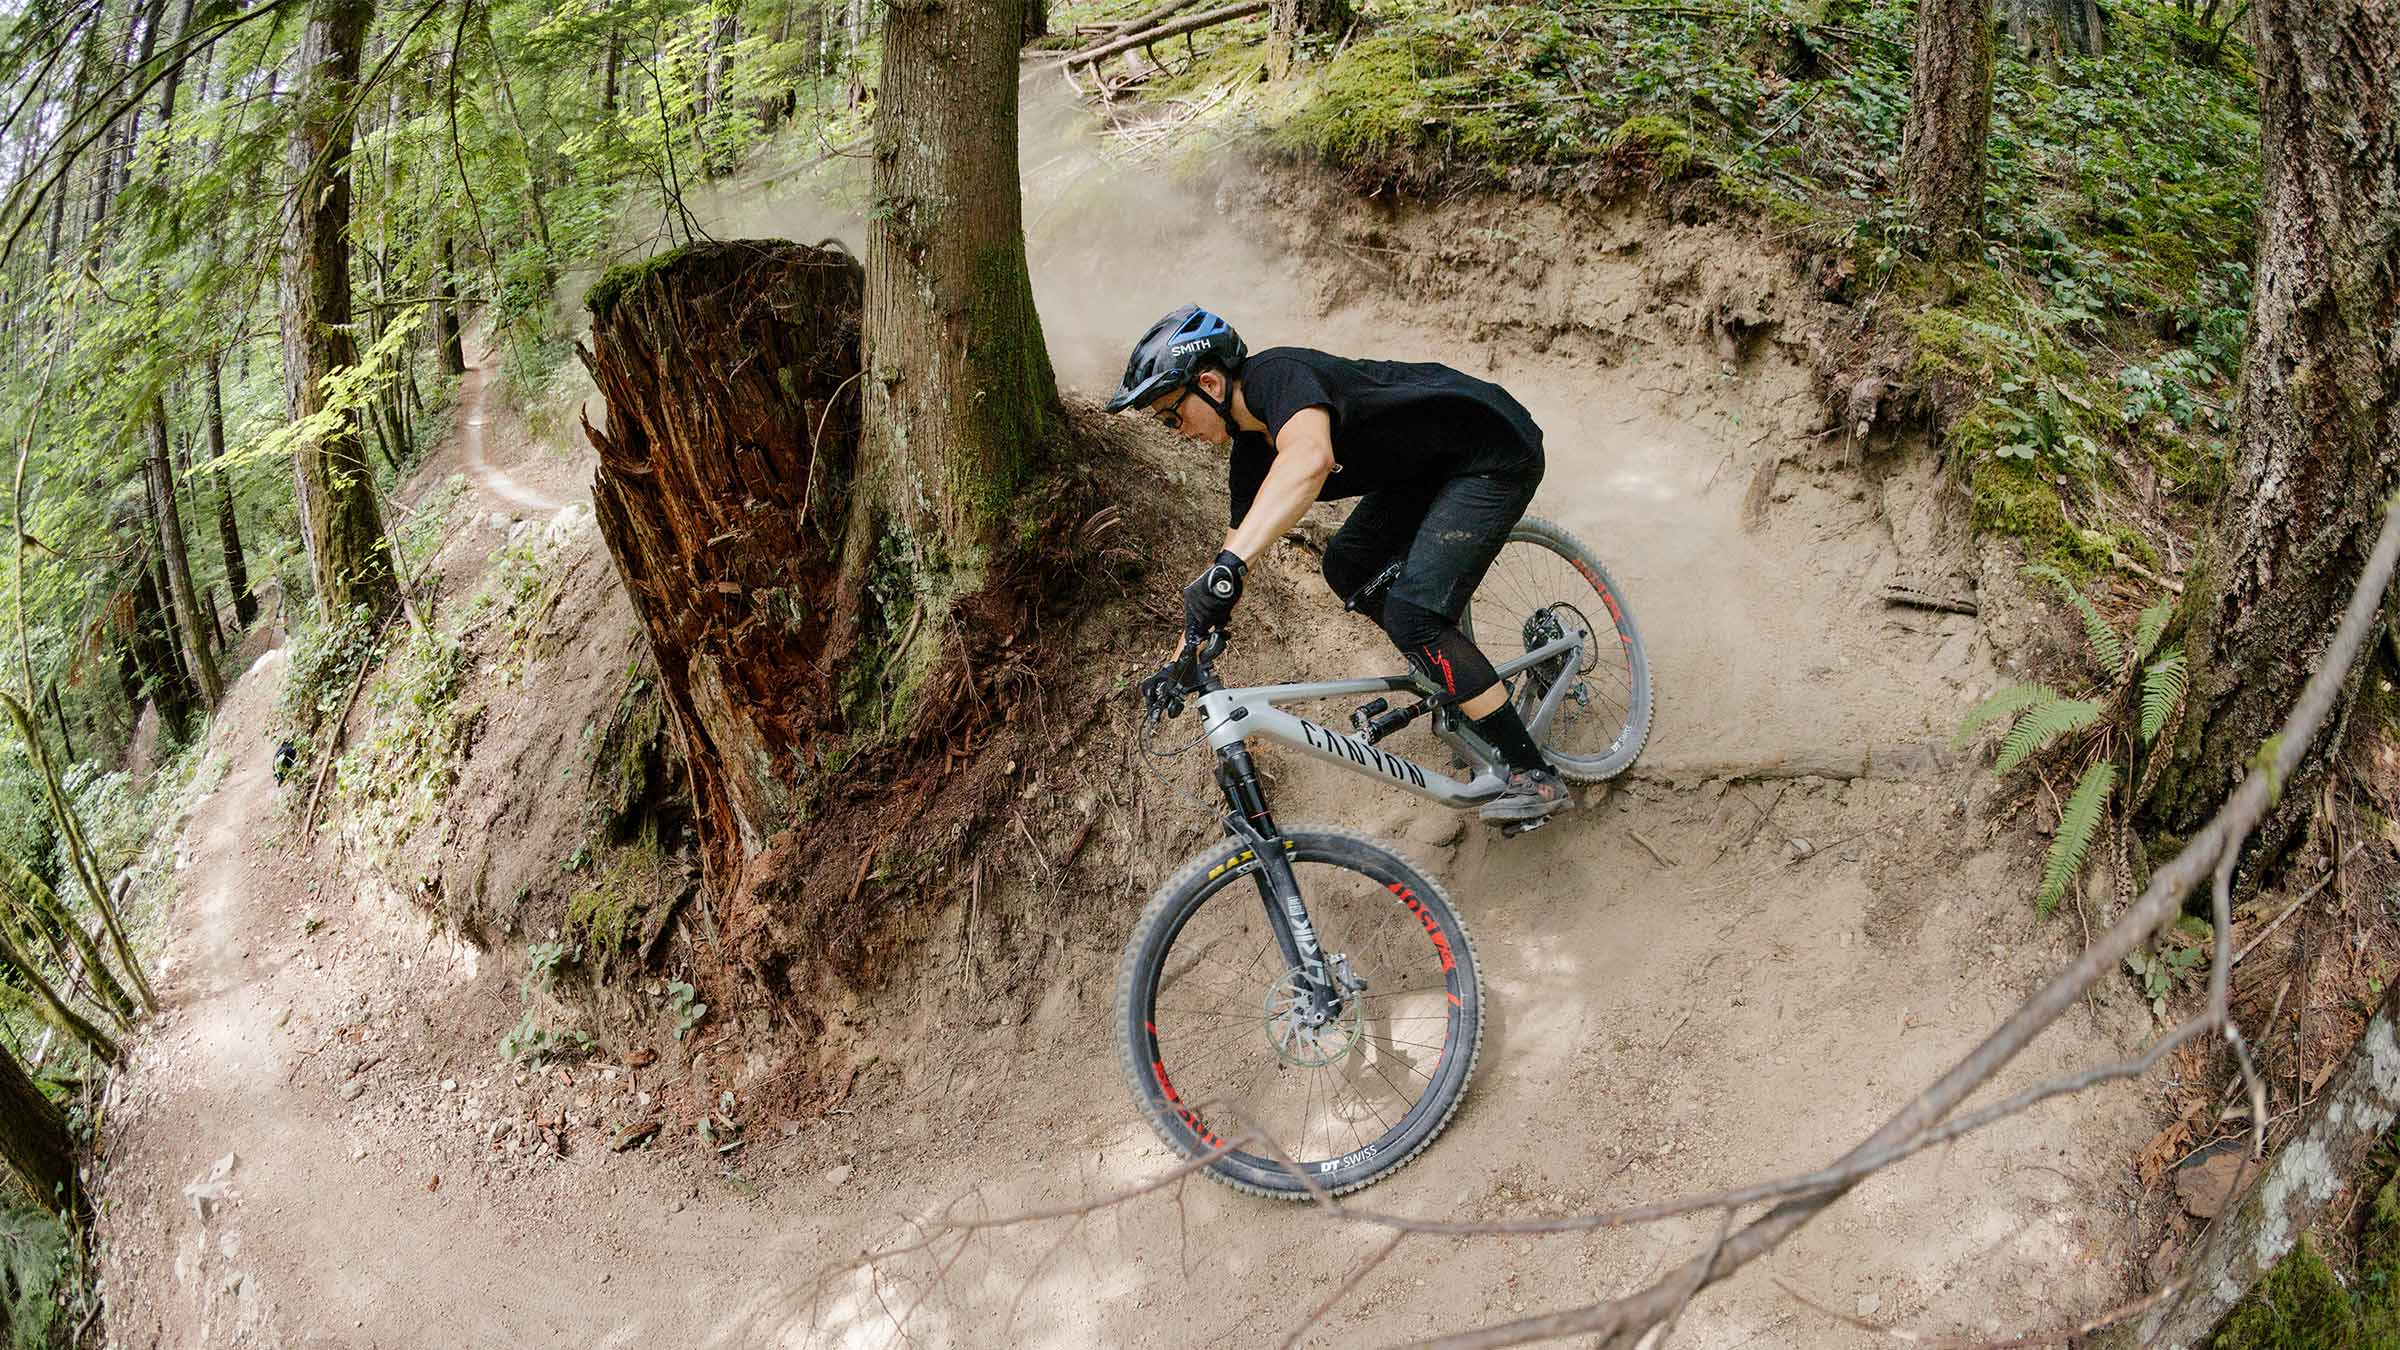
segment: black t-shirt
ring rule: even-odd
[[[1320,489],[1320,500],[1353,497],[1409,483],[1438,481],[1466,473],[1505,469],[1536,459],[1543,435],[1525,408],[1502,388],[1439,364],[1353,360],[1306,348],[1280,347],[1251,355],[1240,372],[1240,390],[1248,409],[1276,436],[1293,415],[1312,406],[1328,409],[1336,468]],[[1266,435],[1238,433],[1228,454],[1232,525],[1238,525],[1251,506],[1276,454]]]

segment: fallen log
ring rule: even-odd
[[[1094,26],[1097,32],[1106,34],[1111,40],[1136,34],[1161,23],[1171,16],[1195,4],[1199,0],[1170,0],[1132,19],[1122,22]]]
[[[1264,12],[1269,8],[1269,0],[1242,0],[1242,2],[1216,9],[1094,47],[1069,53],[1061,64],[1069,70],[1079,64],[1092,64],[1113,55],[1207,27]]]
[[[1881,594],[1885,604],[1972,616],[1980,615],[1979,603],[1971,598],[1940,593],[1900,583],[1892,583],[1883,586]]]

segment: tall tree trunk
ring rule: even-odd
[[[618,107],[620,71],[622,57],[623,39],[622,34],[612,29],[608,36],[604,65],[604,78],[601,108],[603,112],[614,113]]]
[[[142,108],[135,102],[125,114],[119,142],[114,153],[104,161],[103,197],[111,203],[129,180],[138,143]],[[134,81],[142,78],[154,55],[166,10],[166,0],[148,0],[140,13],[141,20],[138,30],[132,36],[136,49],[128,54],[127,73]]]
[[[213,711],[223,699],[223,684],[211,655],[200,615],[178,508],[178,495],[168,451],[168,433],[162,397],[153,393],[149,427],[150,449],[146,471],[156,511],[161,555],[165,563],[173,608],[189,669],[195,675],[205,708]]]
[[[188,513],[195,523],[194,530],[200,529],[203,519],[202,488],[192,475],[192,437],[180,434],[175,437],[173,462],[179,513]],[[186,543],[187,572],[211,652],[222,652],[224,648],[223,632],[215,607],[213,589],[201,582],[199,570],[190,566],[189,540],[178,531],[178,537]]]
[[[2285,716],[2334,631],[2400,472],[2400,256],[2400,108],[2392,73],[2400,68],[2400,10],[2381,0],[2264,0],[2254,9],[2264,181],[2252,314],[2240,386],[2234,465],[2185,592],[2188,698],[2170,760],[2152,800],[2155,818],[2180,833],[2204,820]],[[2243,874],[2253,882],[2298,841],[2337,741],[2328,736],[2304,759],[2252,841]],[[2345,708],[2377,644],[2369,643],[2349,671]]]
[[[597,520],[655,656],[658,680],[690,768],[705,878],[714,892],[729,895],[770,838],[795,822],[809,741],[842,720],[825,603],[858,441],[858,326],[864,283],[857,263],[846,254],[775,241],[696,244],[593,287],[593,348],[584,359],[607,403],[606,432],[585,426],[601,457],[592,495]]]
[[[217,518],[228,589],[233,602],[238,626],[246,631],[257,619],[258,603],[249,582],[240,539],[235,504],[235,486],[229,473],[215,474],[219,490]],[[220,359],[212,356],[205,365],[207,386],[205,432],[208,459],[212,463],[222,458],[225,452]]]
[[[299,111],[294,120],[288,161],[294,180],[282,268],[282,298],[287,407],[294,421],[314,414],[324,406],[322,382],[329,373],[357,363],[352,331],[348,230],[351,214],[352,107],[365,32],[372,15],[372,0],[313,0],[300,55]],[[336,430],[295,452],[294,472],[302,529],[321,615],[337,617],[357,605],[379,612],[395,593],[394,575],[355,416],[344,416]]]
[[[2000,24],[2022,58],[2054,58],[2071,53],[2086,57],[2102,54],[2106,49],[2103,14],[2095,0],[1999,0],[1997,7]]]
[[[0,1154],[11,1170],[42,1203],[62,1213],[81,1208],[80,1190],[76,1178],[73,1146],[62,1112],[44,1096],[14,1056],[0,1050]]]
[[[874,117],[874,184],[866,263],[863,491],[855,508],[890,521],[889,553],[914,576],[922,609],[910,623],[911,649],[893,653],[894,690],[904,692],[942,645],[949,603],[977,589],[1017,493],[1052,434],[1058,395],[1030,285],[1022,228],[1017,144],[1019,0],[920,0],[887,8],[882,83]],[[854,593],[862,593],[873,540],[883,535],[854,512],[843,575]]]
[[[845,58],[850,74],[848,85],[848,103],[854,107],[863,97],[863,71],[861,58],[868,14],[869,0],[847,0],[844,16]]]
[[[165,162],[168,140],[171,134],[177,98],[185,64],[192,56],[188,50],[177,53],[160,86],[158,136],[161,148],[161,165]],[[195,8],[195,0],[183,0],[176,30],[178,38],[190,29]],[[159,12],[163,18],[163,4]]]
[[[146,456],[142,468],[144,487],[137,554],[142,586],[136,593],[136,615],[146,642],[143,661],[152,681],[152,692],[175,734],[180,738],[200,697],[195,677],[184,662],[179,634],[171,604],[172,588],[161,556],[159,524]]]
[[[1020,46],[1027,45],[1049,35],[1048,0],[1023,0],[1022,27],[1020,37]]]
[[[71,764],[78,758],[69,723],[58,694],[56,680],[46,682],[44,697],[52,713],[62,741],[66,761]]]
[[[453,376],[463,375],[467,369],[463,349],[463,319],[460,311],[453,240],[445,233],[442,246],[441,301],[441,328],[445,368]],[[613,104],[613,87],[614,71],[612,66],[610,96]],[[611,55],[615,52],[612,38]]]
[[[1269,7],[1270,23],[1267,56],[1270,74],[1277,79],[1286,78],[1292,70],[1301,38],[1305,36],[1336,36],[1346,31],[1356,17],[1350,0],[1273,0]]]
[[[96,21],[85,25],[79,54],[71,108],[79,114],[87,107],[98,79],[102,59],[99,38],[100,24]],[[63,178],[53,191],[53,208],[45,256],[44,272],[55,270],[62,255],[67,202],[70,195],[68,182]]]
[[[1920,0],[1915,23],[1912,77],[1899,172],[1910,206],[1931,252],[1948,257],[1972,249],[1981,224],[1992,101],[1993,53],[1989,0]]]
[[[736,166],[730,146],[725,143],[717,115],[728,90],[732,47],[738,41],[739,19],[737,10],[725,9],[712,18],[708,57],[691,130],[694,152],[704,176],[719,177],[731,172]]]
[[[2155,1308],[2112,1343],[2173,1350],[2202,1345],[2242,1298],[2326,1212],[2330,1202],[2369,1175],[2368,1158],[2400,1115],[2400,1039],[2395,1038],[2395,1021],[2400,1018],[2400,981],[2394,981],[2336,1077],[2309,1107],[2303,1124],[2179,1266],[2182,1295]]]

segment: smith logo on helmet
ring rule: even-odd
[[[1175,355],[1181,355],[1189,352],[1207,349],[1211,344],[1206,340],[1199,340],[1176,344],[1171,349],[1171,353]]]

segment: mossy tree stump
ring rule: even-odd
[[[11,1054],[0,1048],[0,1158],[26,1191],[46,1207],[61,1212],[82,1207],[82,1199],[76,1176],[74,1148],[63,1117]]]
[[[688,764],[707,884],[722,891],[739,886],[744,868],[795,816],[794,790],[812,740],[839,725],[844,593],[835,576],[859,436],[857,384],[864,272],[847,253],[777,241],[702,243],[610,272],[586,296],[594,321],[591,350],[581,353],[608,405],[606,430],[585,426],[601,457],[593,494],[598,523],[655,654],[660,687]]]

